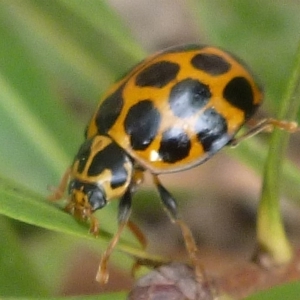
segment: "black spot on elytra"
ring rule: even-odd
[[[181,81],[172,87],[169,98],[169,103],[172,110],[175,115],[181,118],[186,118],[191,116],[196,113],[201,109],[207,104],[211,97],[211,93],[208,86],[195,79],[188,78]]]
[[[126,155],[122,149],[115,143],[112,143],[100,151],[94,156],[91,164],[88,170],[88,176],[96,176],[100,174],[107,169],[111,171],[112,175],[111,183],[110,184],[112,188],[116,188],[125,184],[127,179],[128,173],[124,166],[127,159]]]
[[[253,115],[257,108],[257,107],[258,106],[253,103],[254,97],[251,85],[247,79],[243,77],[236,77],[229,81],[228,83],[224,89],[223,93],[223,97],[231,104],[236,107],[242,110],[245,114],[245,118],[247,119]]]
[[[124,125],[126,133],[130,136],[131,147],[135,150],[143,150],[147,148],[155,137],[157,133],[160,124],[161,118],[159,111],[155,108],[151,100],[143,100],[132,106],[129,110],[125,120]]]
[[[96,116],[96,125],[98,130],[98,134],[106,134],[112,126],[113,126],[121,112],[124,104],[124,101],[122,93],[123,91],[124,85],[123,85],[117,89],[114,93],[110,95],[105,99],[104,99],[99,108],[98,112]]]
[[[154,63],[147,67],[139,73],[136,77],[136,85],[140,87],[152,87],[161,88],[168,84],[170,82],[175,79],[179,71],[180,67],[178,64],[172,62],[166,61],[159,61],[161,62]]]
[[[215,54],[205,53],[201,53],[196,55],[192,58],[191,63],[195,68],[205,72],[213,76],[215,76],[223,74],[229,71],[229,70],[231,66],[224,58],[220,56]]]
[[[181,160],[188,156],[191,148],[191,144],[190,140],[188,136],[182,129],[178,128],[171,128],[163,132],[161,141],[159,151],[158,150],[160,156],[163,161],[169,163],[173,163]]]
[[[197,137],[206,152],[213,151],[213,152],[219,150],[218,148],[222,147],[223,145],[214,146],[214,144],[221,140],[221,139],[225,141],[224,138],[227,134],[227,123],[223,116],[216,112],[213,108],[209,108],[204,111],[199,117],[196,123],[195,130],[197,134]],[[227,142],[222,142],[225,143]]]

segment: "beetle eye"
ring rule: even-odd
[[[93,211],[100,209],[105,206],[107,201],[104,194],[98,187],[94,189],[89,191],[87,195],[89,203],[90,204]]]

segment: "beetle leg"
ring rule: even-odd
[[[93,215],[92,215],[88,218],[90,218],[90,226],[89,233],[90,233],[96,237],[99,235],[99,222],[97,218]]]
[[[110,242],[107,248],[102,256],[96,277],[96,280],[101,284],[106,284],[109,278],[109,274],[107,268],[107,264],[110,257],[120,238],[121,234],[128,223],[131,212],[131,201],[132,203],[131,187],[129,187],[124,195],[121,199],[119,203],[119,209],[118,218],[119,226],[117,231]]]
[[[153,175],[154,182],[157,188],[164,207],[168,214],[172,222],[177,224],[180,228],[185,242],[185,246],[189,255],[190,259],[192,263],[195,268],[195,272],[196,278],[198,282],[204,282],[205,278],[205,273],[201,263],[198,257],[199,253],[197,246],[191,231],[187,224],[183,221],[179,215],[177,208],[177,204],[175,200],[171,194],[167,191],[161,183],[157,176]]]
[[[129,229],[133,234],[141,245],[144,250],[147,246],[147,240],[145,236],[137,224],[136,225],[133,221],[129,220],[127,224],[127,226]]]
[[[138,166],[135,166],[133,174],[133,186],[135,187],[141,184],[144,180],[144,172],[145,170]]]
[[[53,193],[47,197],[51,201],[55,201],[60,200],[63,196],[65,192],[66,191],[70,176],[71,172],[71,168],[68,168],[65,172],[62,178],[58,187],[56,188],[50,188],[51,191],[53,191]]]
[[[230,141],[229,145],[233,146],[237,146],[240,142],[261,132],[264,131],[273,131],[274,128],[276,128],[287,131],[291,133],[293,133],[300,130],[297,123],[295,122],[291,122],[278,120],[271,118],[267,118],[269,119],[264,119],[258,122],[251,128],[246,132],[240,136]]]

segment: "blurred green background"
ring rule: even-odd
[[[230,51],[247,62],[264,86],[266,99],[260,112],[261,116],[275,116],[292,68],[299,38],[300,26],[300,1],[238,0],[160,0],[148,1],[112,0],[108,1],[92,0],[1,0],[0,5],[0,155],[0,213],[6,216],[0,217],[0,297],[16,296],[20,297],[89,294],[102,291],[93,281],[99,254],[116,228],[116,202],[98,214],[104,234],[97,242],[87,234],[87,227],[82,226],[44,199],[49,193],[48,186],[56,186],[83,140],[84,129],[103,92],[129,68],[150,53],[168,46],[185,43],[197,43],[214,44]],[[245,199],[251,203],[244,218],[253,222],[253,200],[258,196],[260,179],[257,175],[261,170],[266,148],[264,136],[247,142],[234,150],[225,151],[231,156],[224,154],[196,170],[185,175],[181,189],[177,183],[180,177],[173,175],[165,179],[169,186],[176,185],[178,198],[191,194],[194,200],[187,210],[187,214],[196,230],[206,229],[232,214],[226,213],[221,218],[217,210],[204,210],[210,200],[221,195],[214,190],[217,186],[225,198]],[[284,187],[288,200],[285,209],[290,212],[299,200],[300,195],[298,170],[295,166],[299,161],[298,149],[299,137],[295,137],[291,143],[290,155],[295,162],[286,165]],[[157,234],[155,220],[160,220],[160,208],[152,207],[153,194],[147,190],[139,195],[137,219],[143,219],[150,230],[150,237]],[[128,274],[116,273],[116,279],[105,291],[128,289],[132,283]],[[204,214],[213,211],[211,218],[219,218],[204,224],[199,229],[196,224],[197,217],[188,214],[195,207],[200,207]],[[136,244],[129,234],[125,235],[121,250],[134,253]],[[217,167],[231,168],[237,174],[227,182],[228,174],[214,174]],[[130,261],[124,263],[124,257],[117,253],[114,260],[117,265],[128,270]],[[208,245],[220,245],[220,236],[212,231],[210,238],[216,242]],[[248,165],[245,177],[240,177],[241,167],[236,160]],[[199,189],[207,199],[201,204],[196,196]],[[241,201],[228,203],[231,210],[241,206]],[[151,251],[166,254],[168,248],[156,249],[153,245]],[[169,227],[163,218],[162,224],[168,233]],[[114,299],[124,299],[124,294],[114,295]],[[88,283],[78,284],[83,276]],[[230,191],[237,187],[237,195]],[[28,224],[51,230],[38,229]],[[177,233],[170,236],[178,239]],[[10,218],[23,222],[12,222]],[[200,231],[199,240],[204,236]]]

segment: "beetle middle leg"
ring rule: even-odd
[[[153,179],[155,184],[157,188],[165,209],[167,211],[168,215],[172,222],[177,224],[180,228],[184,239],[185,245],[191,261],[195,269],[195,273],[197,281],[201,283],[205,281],[205,273],[199,258],[199,252],[195,241],[191,231],[187,224],[183,221],[178,212],[177,208],[177,204],[174,198],[165,188],[161,183],[157,176],[153,175]]]

